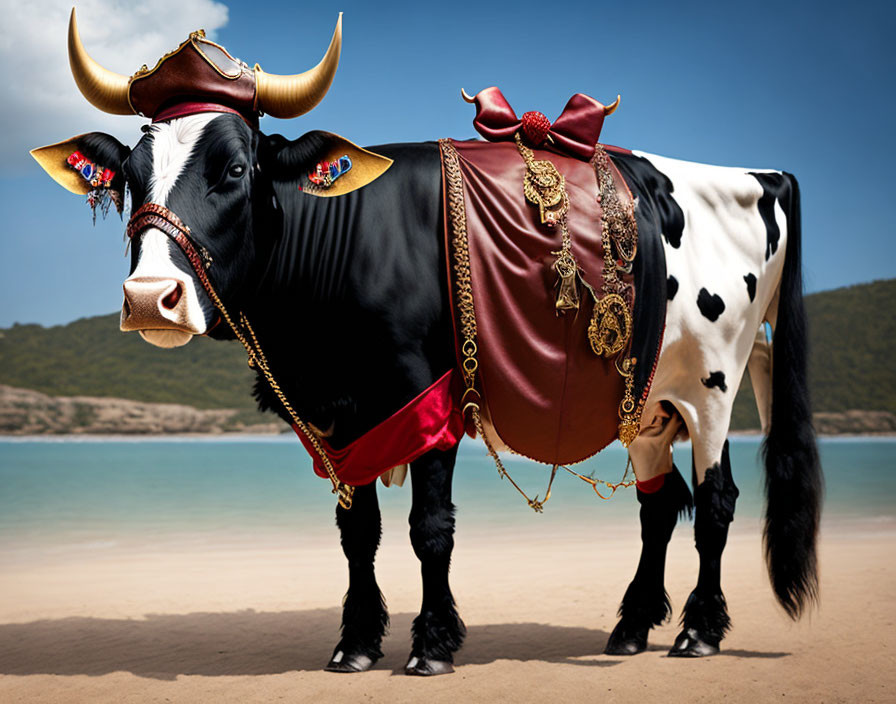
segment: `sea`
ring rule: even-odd
[[[334,500],[328,481],[313,474],[309,457],[294,437],[280,436],[215,438],[8,438],[0,440],[0,565],[32,560],[48,560],[139,551],[196,550],[311,545],[321,536],[334,537]],[[460,447],[453,486],[459,538],[471,530],[508,539],[533,539],[538,536],[593,535],[596,541],[623,533],[638,535],[638,507],[634,488],[621,488],[608,499],[601,498],[584,482],[561,471],[554,482],[551,496],[542,514],[534,514],[507,480],[502,480],[480,442],[465,439]],[[896,532],[896,438],[820,438],[819,447],[827,487],[822,529],[829,534],[845,530]],[[763,507],[763,476],[760,437],[734,437],[730,446],[733,473],[740,492],[733,530],[760,531]],[[409,477],[404,487],[378,488],[385,529],[406,531],[411,497]],[[614,483],[626,478],[626,450],[616,443],[574,469]],[[504,460],[514,479],[531,495],[544,496],[550,468],[511,455]],[[675,462],[688,477],[691,464],[689,444],[675,445]]]

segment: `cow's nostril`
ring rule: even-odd
[[[182,291],[180,283],[177,283],[174,289],[162,299],[162,304],[166,309],[173,310],[176,306],[182,295]]]

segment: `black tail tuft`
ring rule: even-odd
[[[788,227],[785,258],[773,344],[772,408],[770,429],[763,448],[766,470],[765,484],[767,500],[764,532],[765,552],[772,586],[779,601],[788,614],[796,620],[808,606],[817,601],[818,591],[816,544],[823,492],[823,480],[811,415],[807,375],[808,349],[807,321],[802,294],[800,202],[798,183],[793,176],[784,172],[776,195],[786,214]],[[766,179],[763,185],[767,189],[770,184]]]

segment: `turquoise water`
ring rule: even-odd
[[[0,440],[0,558],[24,553],[131,547],[164,549],[172,544],[191,546],[312,542],[321,534],[333,535],[333,501],[328,482],[313,475],[308,457],[293,437],[248,439],[106,440]],[[467,526],[507,533],[568,526],[590,531],[637,530],[637,506],[634,489],[620,490],[610,501],[602,501],[578,479],[559,474],[544,514],[535,517],[508,483],[500,480],[480,443],[465,440],[461,447],[454,486],[460,532]],[[827,486],[825,520],[884,526],[896,519],[896,439],[823,439],[820,445]],[[735,524],[748,528],[758,526],[762,508],[762,480],[758,438],[735,438],[731,444],[732,467],[741,492]],[[577,469],[616,482],[622,477],[626,455],[621,446],[614,445]],[[505,462],[516,480],[532,495],[543,493],[548,474],[546,467],[511,457]],[[379,489],[385,523],[405,521],[411,496],[407,487]],[[689,445],[676,446],[676,464],[690,471]]]

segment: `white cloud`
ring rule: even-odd
[[[0,0],[0,17],[4,18],[0,36],[0,62],[11,85],[0,105],[0,121],[4,135],[4,156],[0,169],[5,175],[30,161],[29,149],[90,131],[107,131],[126,143],[136,142],[138,122],[136,117],[106,115],[90,105],[80,94],[71,75],[67,52],[67,28],[73,0]],[[176,47],[194,30],[204,28],[210,38],[228,21],[228,7],[212,0],[77,0],[77,15],[82,41],[92,57],[108,69],[129,76],[143,64],[151,66],[165,53]]]

